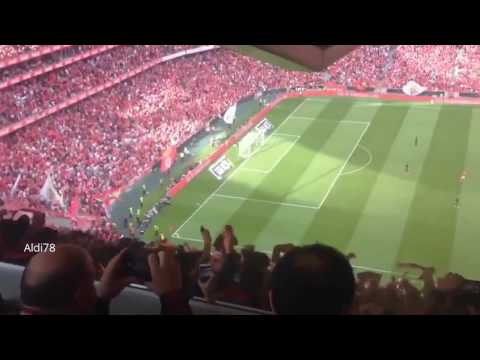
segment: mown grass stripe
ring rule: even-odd
[[[415,194],[416,184],[429,149],[431,141],[438,117],[438,110],[413,107],[409,110],[395,140],[392,144],[384,166],[381,170],[350,242],[347,252],[353,252],[357,255],[356,259],[359,263],[391,271],[396,269],[396,256],[402,240],[402,234],[408,217],[410,206]],[[405,172],[405,166],[408,162],[409,172]],[[415,146],[415,137],[419,138],[417,146]],[[388,228],[388,236],[385,235]]]
[[[480,143],[477,136],[480,132],[480,108],[474,108],[470,127],[467,154],[465,162],[465,168],[468,172],[468,176],[460,187],[459,197],[460,199],[460,206],[457,211],[457,220],[456,229],[449,270],[453,272],[459,273],[468,278],[475,279],[480,279],[480,268],[479,264],[480,244],[479,238],[480,230],[480,222],[478,218],[480,213],[480,189],[478,185],[480,177]]]
[[[459,192],[458,177],[463,169],[467,151],[469,130],[472,116],[472,108],[468,106],[462,107],[455,107],[446,105],[442,107],[426,159],[418,181],[414,198],[411,205],[400,249],[398,253],[397,260],[417,263],[428,266],[434,266],[440,273],[448,270],[454,238],[456,224],[457,210],[454,205]]]
[[[371,121],[369,130],[363,138],[362,144],[370,149],[374,157],[368,169],[361,172],[354,176],[344,176],[340,178],[326,202],[316,215],[303,237],[302,243],[306,244],[318,241],[332,245],[341,250],[346,250],[372,190],[377,180],[378,174],[384,166],[391,145],[395,139],[409,109],[408,105],[394,108],[387,104],[377,109]]]
[[[279,166],[261,180],[260,184],[248,194],[249,197],[269,200],[279,194],[286,194],[290,188],[292,188],[316,156],[316,152],[310,149],[318,149],[322,144],[326,142],[337,126],[337,122],[326,123],[319,121],[313,121],[307,128],[298,141],[299,145],[292,149],[284,158],[281,163],[289,163],[288,173],[283,166]],[[229,222],[233,224],[239,224],[242,229],[242,236],[251,240],[256,239],[261,232],[268,224],[272,217],[281,205],[269,205],[268,210],[263,206],[251,202],[245,201],[239,209],[234,213]],[[353,103],[344,101],[338,102],[333,100],[322,107],[317,107],[315,117],[319,119],[330,118],[341,119],[347,114]],[[277,198],[276,200],[281,202],[285,195]],[[298,112],[302,112],[303,106]],[[312,115],[312,110],[308,112]],[[276,237],[273,233],[271,237]],[[270,190],[273,186],[275,189]]]

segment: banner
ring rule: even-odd
[[[234,167],[234,164],[228,159],[224,155],[212,165],[209,168],[209,170],[214,177],[221,181],[228,172],[229,171]]]
[[[404,85],[402,89],[405,94],[411,96],[415,96],[419,95],[428,89],[425,87],[423,87],[417,83],[413,81],[409,81],[408,83]]]
[[[163,153],[160,160],[160,171],[163,173],[168,171],[174,164],[176,160],[177,152],[177,151],[176,147],[172,146],[172,147],[166,149]]]

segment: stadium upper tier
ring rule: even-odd
[[[413,80],[432,91],[466,92],[471,91],[475,92],[480,86],[479,72],[480,68],[480,47],[476,45],[447,45],[443,46],[433,45],[420,46],[406,45],[387,45],[383,46],[362,46],[350,54],[329,67],[328,71],[334,81],[340,84],[353,86],[398,88],[403,86],[408,80]]]
[[[82,213],[104,216],[99,196],[121,187],[150,169],[165,149],[182,144],[241,99],[268,89],[319,86],[328,81],[344,86],[365,87],[401,87],[411,79],[429,90],[474,91],[478,86],[477,67],[480,51],[478,46],[363,46],[334,64],[323,73],[303,73],[286,71],[222,48],[159,62],[147,69],[145,65],[194,46],[76,46],[47,47],[33,46],[0,46],[0,128],[14,124],[109,82],[120,79],[115,85],[94,92],[88,97],[0,139],[0,199],[11,194],[37,208],[43,207],[36,199],[49,172],[68,209],[79,198]],[[458,187],[458,174],[462,183],[466,173],[451,147],[461,143],[465,156],[470,134],[476,112],[465,106],[457,113],[435,109],[426,118],[424,109],[411,111],[404,105],[380,111],[377,122],[381,130],[369,138],[376,156],[365,146],[359,154],[361,169],[368,164],[373,164],[362,194],[357,185],[344,188],[358,197],[357,208],[366,209],[391,230],[386,238],[383,230],[374,233],[368,223],[352,216],[350,223],[369,232],[365,235],[338,221],[339,207],[331,207],[331,218],[322,214],[321,221],[330,222],[333,227],[322,227],[320,241],[331,240],[334,230],[347,240],[357,239],[362,246],[354,249],[361,262],[365,259],[365,240],[377,240],[386,258],[405,273],[359,266],[355,299],[351,312],[361,314],[436,314],[441,313],[478,314],[478,284],[456,274],[444,274],[436,262],[454,263],[449,258],[451,251],[459,263],[474,267],[475,259],[468,246],[433,251],[435,261],[420,261],[449,234],[463,228],[455,222],[443,221],[441,227],[427,233],[444,215],[446,220],[461,219],[465,230],[475,223],[467,213],[475,214],[473,202],[463,202],[443,190]],[[105,222],[95,224],[86,232],[53,228],[39,212],[31,218],[3,208],[0,212],[0,261],[25,265],[33,255],[25,250],[25,244],[46,243],[83,246],[94,259],[98,279],[113,256],[122,249],[138,243],[138,239],[121,238],[117,230]],[[236,235],[226,228],[211,235],[221,235],[215,243],[202,232],[199,244],[209,255],[212,245],[216,250],[212,265],[240,259],[242,288],[195,289],[210,300],[214,299],[271,310],[263,285],[281,260],[281,254],[296,250],[292,243],[281,243],[300,239],[307,226],[300,224],[286,230],[276,226],[280,234],[269,258],[246,247],[232,257]],[[339,172],[329,174],[331,182],[315,187],[310,180],[306,186],[325,193],[312,209],[318,211],[371,125],[356,119],[343,120],[350,108],[341,98],[338,107],[331,103],[321,117],[313,110],[299,115],[304,127],[301,134],[279,133],[275,144],[283,147],[282,158],[295,146],[302,133],[312,134],[307,143],[308,148],[298,145],[298,154],[309,148],[322,156],[315,133],[324,128],[323,137],[335,136],[330,152],[323,155]],[[217,191],[217,187],[202,204],[194,201],[185,221],[166,222],[174,235],[191,225],[197,233],[199,227],[194,217]],[[216,197],[225,201],[254,200],[255,204],[284,205],[311,211],[313,206],[297,203],[281,204],[272,200],[218,193]],[[185,260],[171,277],[197,282],[200,270]],[[421,145],[417,148],[417,135],[397,136],[398,129],[405,131],[418,122],[415,113],[427,121],[420,130]],[[393,171],[402,175],[378,177],[381,169],[389,170],[387,155],[400,164]],[[435,178],[431,191],[445,206],[440,208],[437,201],[425,202],[426,182]],[[408,138],[417,156],[409,158],[410,169],[401,156]],[[236,207],[250,217],[259,218],[260,205]],[[259,181],[274,168],[269,165],[264,168],[247,168]],[[253,231],[241,237],[242,228],[254,227],[246,221],[237,226],[240,243],[252,240]],[[293,188],[301,172],[290,166],[284,171]],[[375,199],[369,185],[383,187],[391,198]],[[391,252],[392,239],[403,232],[408,243]],[[214,221],[231,216],[226,212],[220,216],[197,218],[213,229]],[[363,103],[359,112],[376,115],[378,104]],[[407,263],[399,262],[398,254],[410,256],[409,248],[422,255]],[[421,289],[417,288],[417,280],[408,281],[405,274],[412,269],[421,276]],[[445,173],[446,154],[451,154],[450,176],[438,176],[437,169]],[[377,210],[391,208],[395,203],[395,222]],[[413,231],[427,239],[422,252]],[[331,119],[341,114],[342,126],[338,132]],[[390,179],[408,190],[394,192]],[[396,194],[409,212],[400,213]],[[338,202],[352,209],[356,204],[349,199]],[[381,282],[390,275],[405,277],[400,280]],[[418,173],[415,166],[424,160],[428,165]],[[286,186],[278,183],[278,194],[284,197]],[[420,191],[414,190],[414,179],[419,174]],[[472,232],[463,231],[457,238],[468,239]],[[236,272],[231,272],[228,286],[235,282]],[[463,194],[474,194],[474,182]],[[406,193],[418,201],[406,204]],[[123,80],[124,74],[137,71],[136,75]],[[347,147],[336,147],[340,136]],[[316,171],[308,174],[308,180],[317,179]],[[292,217],[277,217],[286,225]],[[20,288],[16,282],[12,287],[16,297]],[[217,273],[233,264],[218,266]],[[329,116],[331,121],[312,121]],[[350,253],[347,257],[353,262],[356,254]],[[275,188],[268,184],[268,196]],[[16,268],[17,281],[22,270]],[[173,244],[156,242],[156,246]],[[380,254],[376,245],[374,257]],[[255,231],[262,234],[260,225]]]
[[[178,145],[206,126],[212,118],[222,113],[239,99],[262,90],[296,86],[320,86],[327,78],[341,85],[399,87],[412,79],[431,90],[467,91],[478,88],[477,67],[480,51],[478,46],[389,46],[362,46],[328,68],[327,73],[307,73],[286,71],[225,49],[220,49],[167,61],[52,115],[13,134],[0,139],[1,168],[0,173],[0,192],[8,193],[20,173],[17,196],[29,200],[38,193],[48,171],[52,169],[58,189],[64,194],[67,206],[76,192],[84,194],[82,201],[83,211],[99,215],[104,212],[96,199],[98,195],[124,185],[128,180],[149,168],[167,146]],[[19,121],[70,99],[76,95],[101,85],[158,58],[192,47],[184,45],[132,46],[112,46],[106,49],[95,46],[64,46],[41,55],[37,53],[42,46],[0,46],[0,60],[17,58],[13,65],[3,68],[0,74],[0,127]],[[38,54],[23,62],[18,55]],[[57,65],[64,60],[70,60],[63,66]]]
[[[19,56],[19,55],[31,52],[37,50],[42,46],[39,45],[0,45],[0,60],[2,60]]]
[[[115,86],[0,140],[0,148],[3,152],[0,191],[5,192],[13,186],[18,174],[22,174],[18,187],[17,197],[32,199],[39,192],[48,170],[52,169],[57,187],[63,194],[68,203],[76,191],[86,194],[82,199],[85,212],[101,215],[103,210],[96,199],[98,195],[126,184],[128,180],[149,168],[158,158],[160,152],[168,146],[181,143],[206,126],[209,120],[222,113],[231,105],[244,97],[266,89],[292,86],[299,83],[306,84],[320,76],[316,74],[293,74],[227,50],[221,49],[163,63]],[[84,89],[139,66],[144,61],[183,49],[160,46],[133,46],[117,48],[51,73],[41,75],[4,90],[4,113],[10,122],[31,114],[26,109],[42,109],[63,100]]]

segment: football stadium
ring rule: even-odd
[[[86,308],[99,313],[214,314],[479,314],[480,267],[477,262],[480,205],[478,201],[480,146],[475,140],[476,128],[480,126],[480,46],[462,45],[305,46],[300,53],[298,46],[142,45],[100,45],[0,46],[0,50],[1,258],[3,313],[77,313]],[[94,299],[91,304],[77,304],[71,299],[78,289],[62,290],[57,283],[75,283],[90,273]],[[52,282],[36,283],[36,271],[51,272]],[[318,62],[320,51],[326,53],[327,63]],[[79,271],[78,264],[87,261],[91,266]]]

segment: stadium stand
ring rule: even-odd
[[[18,58],[23,55],[25,57],[32,56],[32,53],[38,53],[41,47],[40,45],[0,45],[0,61],[7,63],[7,59],[11,61],[7,64],[12,64],[16,63]],[[45,46],[47,53],[52,50]],[[67,44],[62,46],[68,46]]]
[[[34,255],[24,251],[25,245],[36,242],[85,248],[94,261],[96,280],[100,280],[108,264],[121,250],[140,244],[139,240],[122,238],[104,218],[105,210],[98,200],[100,195],[121,187],[150,169],[162,151],[172,145],[178,146],[209,125],[210,121],[242,98],[269,89],[299,87],[319,87],[325,84],[325,75],[337,85],[359,88],[400,88],[411,79],[432,91],[473,92],[480,86],[477,66],[480,59],[480,46],[363,46],[329,67],[326,74],[290,72],[237,54],[227,49],[215,49],[164,61],[165,56],[196,48],[188,45],[142,46],[0,46],[0,127],[10,126],[66,103],[65,107],[0,139],[0,193],[7,194],[15,187],[14,200],[41,211],[64,211],[80,193],[80,211],[104,220],[89,231],[57,229],[46,225],[41,213],[36,214],[31,225],[25,216],[12,221],[13,212],[3,210],[0,226],[1,292],[5,299],[20,300],[21,273]],[[190,249],[176,248],[197,259],[178,264],[183,271],[181,287],[193,313],[223,313],[268,314],[271,310],[267,293],[271,288],[270,277],[290,256],[269,258],[251,249],[234,249],[231,239],[231,230],[225,229],[222,246],[214,252],[210,251],[211,242],[204,233],[205,249],[197,254]],[[309,308],[310,313],[403,314],[477,314],[479,310],[477,298],[462,290],[468,281],[458,274],[449,274],[436,279],[434,269],[406,263],[421,270],[421,286],[407,278],[383,282],[381,274],[366,272],[356,274],[355,296],[352,305],[347,299],[341,309]],[[163,313],[157,293],[137,286],[126,288],[111,304],[110,313]],[[66,204],[64,208],[48,208],[36,198],[49,171]],[[199,285],[201,264],[210,264],[213,274],[207,284]],[[291,247],[286,253],[298,251],[312,251],[309,247],[298,250]],[[321,275],[331,276],[330,272],[319,266]],[[167,243],[157,243],[157,247],[174,247]],[[335,294],[333,301],[341,302],[341,295]],[[318,290],[315,284],[306,292]],[[125,77],[130,71],[135,76]]]
[[[432,91],[444,91],[459,92],[474,91],[480,84],[478,78],[478,60],[480,56],[480,50],[478,46],[466,45],[426,45],[422,46],[410,45],[387,45],[383,46],[362,46],[332,65],[328,69],[331,79],[339,84],[360,88],[373,87],[401,88],[411,79]]]
[[[2,182],[0,188],[5,192],[12,187],[18,174],[22,174],[16,197],[30,201],[39,192],[49,168],[54,168],[56,176],[54,180],[68,204],[78,190],[86,195],[82,200],[83,212],[101,216],[105,213],[96,199],[99,195],[125,185],[128,180],[148,170],[157,159],[160,152],[170,145],[180,144],[207,125],[209,120],[226,110],[231,104],[262,89],[288,87],[296,84],[298,76],[303,84],[311,83],[318,75],[307,73],[293,76],[289,73],[236,54],[227,50],[218,50],[168,62],[124,82],[81,103],[70,107],[40,122],[0,140],[0,147],[7,158],[1,160],[10,166],[2,170]],[[103,79],[109,76],[101,71],[114,64],[109,74],[120,73],[131,66],[116,58],[136,59],[163,55],[171,51],[162,48],[149,52],[149,47],[113,49],[94,58],[60,70],[53,83],[58,85],[61,93],[66,96],[90,84],[101,82],[96,73]],[[53,92],[49,85],[40,83],[38,90],[47,93]],[[13,87],[25,86],[24,91],[31,91],[26,81]],[[14,89],[9,94],[13,97],[9,104],[15,107],[15,94]],[[88,73],[91,83],[86,84],[82,78]],[[36,93],[32,98],[44,103],[42,97]],[[46,74],[29,81],[38,81],[50,75]],[[57,155],[60,150],[67,153],[60,159]],[[16,111],[5,105],[9,115]],[[50,139],[46,141],[41,134]]]
[[[271,258],[264,262],[264,254],[257,253],[251,248],[236,249],[233,245],[234,231],[233,227],[226,227],[222,235],[224,245],[210,255],[212,240],[207,229],[202,235],[205,241],[203,252],[177,247],[165,241],[151,245],[150,252],[168,252],[173,256],[162,265],[150,263],[153,281],[127,287],[126,282],[118,288],[119,297],[114,290],[110,310],[110,314],[158,314],[163,313],[186,314],[239,314],[266,315],[272,310],[268,303],[268,291],[272,291],[273,304],[279,308],[279,313],[311,313],[390,314],[478,314],[478,298],[464,287],[470,282],[459,275],[450,273],[438,278],[434,276],[435,270],[412,264],[403,265],[421,268],[421,287],[405,278],[394,279],[381,285],[382,274],[370,272],[356,273],[356,285],[352,284],[354,271],[347,261],[355,255],[345,257],[332,248],[321,245],[298,247],[279,245]],[[89,250],[96,270],[97,288],[105,281],[106,275],[122,251],[137,241],[133,239],[122,241],[105,254],[105,245],[102,241],[95,242],[90,235],[77,232],[65,232],[60,235],[53,230],[26,225],[23,217],[15,221],[3,219],[0,223],[0,232],[2,259],[11,261],[14,252],[33,242],[32,233],[42,234],[36,242],[55,244],[58,248],[65,244],[74,248]],[[0,263],[1,284],[0,291],[4,299],[19,306],[20,288],[23,266]],[[202,280],[201,264],[210,264],[213,273],[206,283]],[[115,280],[113,284],[126,277],[122,272],[115,271]],[[45,256],[45,253],[36,255],[29,254],[30,259],[23,258],[19,260],[27,265],[32,257]],[[166,290],[178,292],[168,299],[162,296]],[[286,252],[285,256],[279,258],[280,251]],[[160,278],[156,278],[155,271],[159,271]],[[253,288],[247,285],[256,284]],[[263,301],[256,300],[263,297]]]
[[[120,295],[112,300],[109,312],[113,315],[157,315],[161,313],[161,304],[158,299],[158,296],[144,286],[136,285],[130,285],[123,290]],[[189,301],[193,315],[271,315],[271,313],[256,309],[243,307],[232,304],[219,302],[212,304],[201,298],[194,297]],[[18,307],[20,295],[20,283],[24,267],[0,262],[0,276],[3,280],[0,284],[0,292],[5,300]]]

